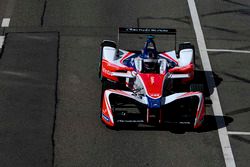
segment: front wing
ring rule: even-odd
[[[156,114],[159,119],[158,123],[171,123],[169,122],[185,124],[188,123],[178,118],[183,118],[187,117],[191,115],[193,121],[189,122],[192,123],[194,128],[200,127],[204,118],[205,114],[204,98],[202,92],[190,92],[176,93],[162,98],[161,103],[161,108],[157,110],[147,108],[148,104],[147,98],[144,96],[139,96],[134,94],[133,92],[121,90],[108,89],[104,92],[101,111],[102,112],[101,117],[102,121],[108,126],[113,127],[119,122],[126,122],[149,123],[149,119],[150,117],[149,113],[158,111]],[[116,109],[114,103],[118,98],[116,97],[121,97],[128,100],[122,100],[127,102],[132,102],[141,108],[145,109],[141,117],[133,117],[126,120],[119,119],[116,113]],[[164,117],[161,115],[165,115]]]

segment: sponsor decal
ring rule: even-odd
[[[155,79],[154,76],[151,76],[150,78],[151,84],[154,84],[155,80],[153,79]]]
[[[158,93],[154,93],[150,94],[152,97],[157,97],[162,96]]]
[[[111,75],[111,72],[105,68],[102,68],[102,72],[106,74]]]
[[[176,32],[176,30],[175,29],[171,29],[157,28],[120,28],[120,32],[126,33],[124,32],[131,33],[149,33],[164,34],[175,34]]]

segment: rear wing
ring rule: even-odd
[[[176,29],[172,29],[160,28],[128,28],[120,27],[119,29],[119,33],[137,34],[159,34],[172,35],[176,35]]]
[[[176,29],[159,28],[133,28],[119,27],[118,32],[118,43],[119,45],[120,34],[142,34],[155,35],[153,34],[162,35],[174,35],[175,37],[175,50],[176,48]]]

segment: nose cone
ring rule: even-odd
[[[163,88],[164,81],[165,75],[161,74],[150,74],[140,73],[139,76],[141,80],[144,85],[144,88],[148,97],[153,99],[157,99],[161,97],[162,96]]]

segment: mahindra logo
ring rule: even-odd
[[[151,84],[154,84],[154,77],[152,77],[154,76],[150,77],[150,80]]]
[[[161,95],[158,93],[154,93],[150,95],[154,97],[159,97]]]
[[[111,75],[111,72],[108,70],[104,68],[103,67],[102,71],[107,74],[110,75]]]

